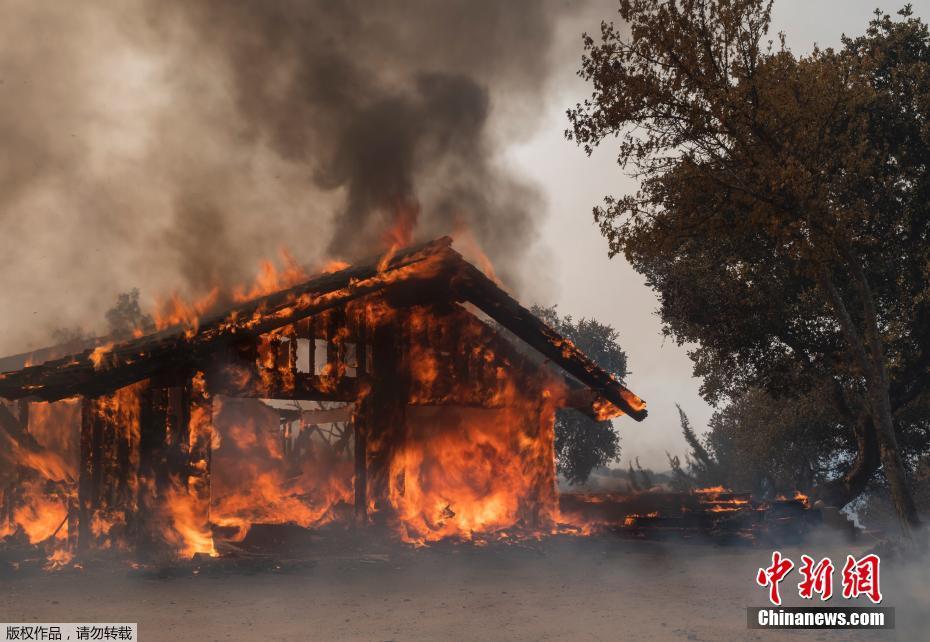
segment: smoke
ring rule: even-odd
[[[0,233],[6,241],[0,260],[0,293],[8,310],[0,350],[8,353],[47,342],[50,329],[64,325],[98,325],[117,292],[139,286],[146,300],[175,291],[193,295],[216,285],[248,281],[260,259],[275,255],[283,245],[309,266],[328,258],[352,259],[378,253],[399,217],[415,221],[414,241],[468,228],[509,285],[519,292],[522,261],[535,247],[540,197],[533,185],[500,163],[500,150],[532,133],[548,85],[554,24],[571,5],[553,0],[514,3],[472,0],[391,2],[127,0],[121,3],[0,0],[5,18],[0,24],[0,129]]]

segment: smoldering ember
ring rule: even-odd
[[[40,563],[53,570],[103,550],[127,554],[135,561],[237,556],[252,527],[375,527],[416,546],[444,539],[507,541],[556,534],[584,535],[603,527],[638,534],[671,529],[740,537],[798,529],[807,501],[801,496],[765,504],[719,489],[626,500],[608,495],[557,495],[553,447],[555,410],[569,406],[599,421],[624,414],[642,422],[647,404],[511,297],[442,238],[424,245],[394,249],[370,262],[334,270],[285,289],[254,296],[227,310],[123,341],[98,337],[81,346],[64,345],[1,359],[0,394],[11,403],[0,406],[6,459],[16,473],[1,491],[5,563]]]

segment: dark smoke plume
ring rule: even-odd
[[[14,309],[0,351],[11,352],[43,341],[52,326],[98,322],[115,293],[138,286],[147,298],[175,290],[192,293],[249,279],[258,261],[285,246],[309,265],[326,257],[350,259],[379,252],[398,216],[416,216],[415,240],[468,228],[508,284],[518,289],[520,260],[534,244],[539,195],[496,160],[500,149],[530,132],[546,85],[554,22],[565,8],[554,1],[501,2],[489,0],[361,2],[222,0],[131,0],[123,3],[1,0],[8,20],[0,28],[0,137],[6,154],[0,156],[0,231],[9,245],[0,257],[0,293]]]

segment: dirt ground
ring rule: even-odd
[[[897,607],[895,631],[755,631],[746,629],[746,606],[765,606],[765,591],[754,584],[755,570],[770,563],[771,548],[728,547],[677,541],[659,543],[601,538],[556,538],[534,546],[451,546],[325,557],[296,569],[249,571],[224,567],[156,573],[112,567],[55,573],[18,573],[0,578],[0,620],[8,622],[139,622],[140,640],[521,640],[930,640],[930,569],[925,560],[885,560],[882,565],[883,605]],[[782,548],[783,553],[799,562],[800,554],[831,555],[841,565],[846,553],[861,554],[867,546],[833,543]],[[787,605],[799,605],[796,570],[782,585]],[[851,605],[836,594],[831,605]]]

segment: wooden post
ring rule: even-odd
[[[167,465],[168,411],[168,389],[154,382],[142,393],[140,413],[140,436],[139,477],[136,518],[133,525],[137,551],[143,556],[158,549],[162,539],[156,536],[162,526],[159,499],[165,496],[170,484]]]
[[[187,401],[187,483],[190,496],[195,499],[197,508],[202,521],[201,526],[203,532],[210,532],[211,475],[213,420],[212,398],[207,391],[202,375],[198,374],[185,385]],[[296,344],[296,337],[291,337],[291,343]]]
[[[17,404],[18,408],[18,418],[23,432],[28,432],[29,420],[30,402],[25,399],[20,399]]]
[[[377,521],[382,522],[390,515],[389,495],[391,486],[390,469],[394,456],[404,443],[406,436],[406,410],[409,394],[409,374],[407,361],[406,312],[398,309],[393,319],[378,326],[370,332],[369,348],[372,352],[372,371],[368,377],[370,389],[361,402],[367,469],[367,500],[375,506]],[[402,488],[404,480],[394,480],[395,485]]]
[[[550,528],[558,503],[558,495],[555,468],[554,432],[555,418],[555,407],[542,398],[536,408],[528,412],[527,421],[531,436],[539,446],[540,459],[530,463],[533,486],[529,504],[530,513],[529,520],[532,528]]]
[[[93,533],[93,522],[98,516],[115,525],[118,530],[110,530],[109,537],[121,539],[126,535],[121,525],[124,517],[127,526],[138,512],[136,498],[132,492],[137,474],[137,433],[135,423],[138,419],[140,395],[146,384],[135,384],[95,398],[84,397],[82,403],[77,515],[78,549],[85,552],[98,539]],[[73,519],[69,519],[69,533],[73,531]]]
[[[354,484],[354,490],[355,516],[357,525],[367,524],[367,430],[365,414],[369,409],[363,398],[357,404],[355,415],[353,420],[355,469]]]
[[[96,504],[95,479],[95,439],[94,430],[97,423],[94,419],[93,399],[83,397],[82,402],[80,446],[80,465],[78,489],[78,547],[81,552],[86,551],[91,545],[91,531],[90,526],[94,508]]]
[[[155,381],[142,397],[140,416],[141,432],[139,466],[139,493],[138,497],[139,517],[136,524],[136,540],[139,553],[144,555],[164,549],[167,544],[163,534],[171,524],[171,516],[166,507],[166,499],[176,484],[187,492],[203,520],[202,527],[206,531],[209,522],[211,449],[212,439],[212,401],[202,378],[181,374]]]
[[[371,407],[365,400],[370,391],[366,369],[367,359],[368,343],[370,336],[365,319],[364,307],[355,310],[352,316],[354,333],[357,342],[356,355],[358,363],[356,373],[358,378],[365,383],[358,387],[360,396],[356,398],[352,423],[354,450],[354,509],[356,525],[363,525],[367,523],[367,433],[368,421],[366,415]]]
[[[79,508],[79,504],[77,499],[73,497],[68,497],[67,530],[68,534],[67,539],[69,550],[74,551],[79,550],[79,533],[80,529]]]

